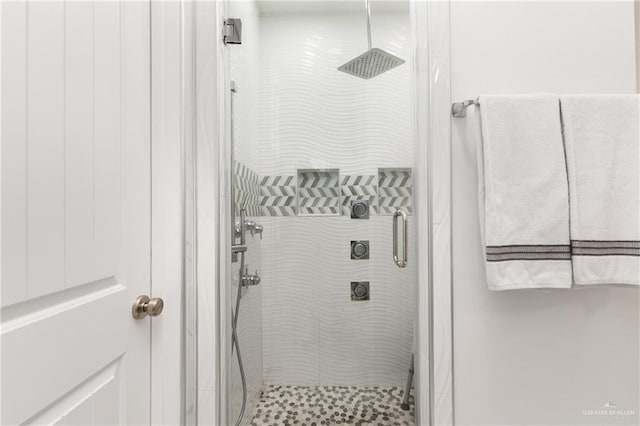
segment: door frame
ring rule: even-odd
[[[218,284],[227,278],[228,272],[226,265],[229,254],[225,242],[230,241],[230,227],[222,225],[229,222],[228,196],[231,172],[228,159],[229,151],[225,143],[227,130],[222,115],[225,110],[224,73],[218,72],[218,66],[224,55],[224,46],[222,42],[222,22],[227,1],[219,0],[211,2],[194,2],[190,22],[193,27],[193,62],[194,148],[194,160],[191,166],[194,170],[195,180],[196,229],[195,252],[197,297],[188,310],[196,311],[197,345],[194,374],[196,384],[195,425],[226,425],[226,387],[227,379],[225,354],[229,351],[230,337],[226,332],[228,323],[222,301],[226,299],[224,288]]]
[[[151,44],[151,101],[151,296],[164,298],[165,304],[163,313],[151,321],[151,424],[156,425],[186,424],[186,357],[191,353],[186,346],[185,332],[185,295],[188,272],[186,258],[189,249],[186,241],[193,241],[192,235],[188,233],[186,217],[188,197],[185,178],[187,153],[193,143],[191,98],[193,91],[189,83],[192,79],[191,54],[191,38],[187,36],[192,29],[190,22],[191,4],[185,0],[173,2],[163,2],[150,0]]]
[[[420,403],[418,409],[428,407],[428,412],[421,415],[421,420],[428,418],[429,424],[447,426],[455,424],[453,342],[451,243],[451,69],[451,0],[410,0],[412,9],[412,22],[414,69],[412,80],[414,92],[415,171],[417,175],[415,196],[416,202],[418,237],[417,258],[422,260],[418,273],[417,314],[416,324],[421,327],[417,333],[417,346],[422,358],[416,364],[416,377],[421,386],[417,393]]]
[[[410,4],[411,53],[414,65],[410,77],[414,95],[412,108],[415,162],[416,252],[416,317],[415,346],[416,424],[453,425],[453,386],[451,316],[450,237],[449,207],[450,179],[450,91],[449,0],[438,1],[408,0]],[[230,198],[231,169],[225,115],[228,94],[224,64],[226,53],[222,40],[222,23],[229,0],[220,0],[213,2],[200,2],[193,5],[192,17],[184,24],[191,26],[193,56],[189,58],[193,66],[194,143],[195,157],[193,165],[196,182],[196,285],[198,296],[193,306],[186,308],[197,311],[197,367],[194,373],[196,384],[196,424],[227,424],[227,367],[230,361],[230,331],[224,303],[230,298],[221,282],[229,279],[228,260],[231,237],[227,204]],[[434,253],[434,237],[438,240],[438,253]],[[442,221],[439,214],[443,208],[446,212]]]

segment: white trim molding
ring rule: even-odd
[[[452,301],[451,256],[451,142],[450,119],[451,87],[450,64],[450,0],[430,1],[412,0],[412,20],[414,65],[413,80],[415,126],[415,161],[416,187],[415,195],[417,223],[417,258],[421,260],[418,272],[416,358],[417,393],[416,398],[416,424],[453,425]]]
[[[228,425],[226,408],[227,370],[226,366],[230,356],[230,339],[225,338],[228,325],[226,310],[228,297],[222,284],[228,280],[227,262],[229,257],[230,225],[228,208],[230,197],[229,192],[231,175],[230,154],[224,140],[229,127],[225,125],[225,114],[229,94],[225,88],[226,74],[222,65],[225,53],[222,41],[222,19],[227,3],[223,1],[211,2],[198,2],[193,5],[194,27],[195,125],[196,254],[197,324],[197,392],[196,425]]]
[[[182,2],[151,2],[151,169],[152,181],[151,212],[152,218],[151,241],[152,259],[151,268],[152,296],[164,298],[165,306],[163,313],[152,321],[151,354],[151,423],[155,425],[172,425],[184,423],[184,383],[186,371],[184,361],[184,300],[185,278],[184,261],[185,255],[184,210],[185,202],[184,165],[185,151],[188,141],[185,135],[184,116],[189,110],[183,102],[184,92],[183,81]]]
[[[415,375],[415,406],[416,424],[432,424],[432,364],[430,360],[432,333],[430,326],[432,282],[431,217],[431,199],[430,190],[431,180],[429,163],[431,147],[429,135],[430,119],[429,51],[428,38],[428,3],[418,0],[412,0],[411,5],[412,52],[414,68],[411,74],[411,80],[413,96],[413,126],[415,163],[413,168],[415,186],[414,197],[416,232],[416,260],[416,282],[416,300],[414,365]]]
[[[431,425],[454,425],[453,352],[452,280],[451,231],[451,172],[451,69],[450,0],[427,1],[428,9],[428,50],[429,114],[428,143],[430,147],[428,166],[430,174],[429,194],[431,205],[430,213],[431,231],[430,237],[431,259],[432,310],[429,321],[432,334],[430,357],[432,361],[432,390]]]

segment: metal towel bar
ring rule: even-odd
[[[468,106],[478,106],[480,105],[477,99],[474,100],[466,100],[462,102],[456,102],[452,104],[452,108],[451,110],[453,117],[466,117],[467,111]]]

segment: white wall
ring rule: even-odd
[[[453,294],[455,419],[457,425],[502,424],[638,424],[639,376],[639,293],[637,288],[611,288],[542,292],[525,291],[489,292],[485,281],[478,223],[475,149],[478,139],[474,114],[464,119],[453,119]],[[474,98],[479,95],[535,92],[580,93],[610,92],[631,93],[636,91],[635,74],[633,4],[628,1],[615,3],[559,2],[522,3],[452,2],[452,87],[454,100]],[[609,400],[619,408],[635,410],[636,416],[585,416],[582,411],[600,409]]]
[[[414,286],[412,268],[416,260],[412,249],[409,257],[412,267],[401,270],[394,265],[391,256],[391,216],[374,216],[368,220],[352,220],[348,217],[260,217],[265,229],[262,245],[264,381],[270,384],[325,385],[403,385],[409,365],[413,332]],[[413,167],[409,87],[410,62],[367,82],[340,72],[335,68],[367,50],[366,25],[361,14],[325,14],[315,13],[262,16],[261,30],[259,160],[261,175],[294,175],[297,168],[340,168],[341,175],[377,175],[377,167]],[[408,15],[383,15],[373,13],[373,44],[409,60]],[[371,240],[371,260],[350,260],[350,240]],[[368,281],[371,285],[371,301],[350,301],[350,281]]]
[[[634,2],[635,6],[635,22],[636,44],[636,81],[639,90],[640,88],[640,1],[637,0]]]

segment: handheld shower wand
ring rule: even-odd
[[[236,262],[239,253],[240,257],[240,263],[238,289],[236,300],[235,309],[231,308],[232,338],[232,354],[235,346],[235,351],[238,362],[242,385],[242,404],[240,412],[234,426],[239,426],[245,414],[247,399],[247,384],[246,379],[237,332],[237,325],[243,284],[242,278],[245,262],[245,254],[247,250],[246,241],[246,230],[244,225],[246,213],[246,207],[250,196],[247,193],[240,209],[240,239],[239,244],[236,244],[235,228],[235,190],[232,182],[231,187],[231,224],[232,230],[231,234],[232,242],[231,250],[232,256],[232,262]],[[230,132],[231,154],[231,161],[232,169],[235,170],[235,162],[233,154],[234,150],[234,131],[233,112],[234,98],[237,91],[236,84],[232,81],[230,84],[230,107],[231,115]]]
[[[246,230],[244,224],[246,216],[246,206],[248,202],[248,195],[247,195],[240,210],[240,241],[238,245],[232,244],[232,253],[240,253],[240,262],[238,288],[236,299],[235,310],[232,307],[232,355],[234,347],[238,362],[242,385],[242,404],[240,412],[235,424],[236,426],[240,425],[246,409],[247,395],[247,386],[245,373],[239,343],[237,331],[237,326],[239,314],[240,302],[243,284],[243,274],[245,267],[245,254],[247,249],[246,244]],[[235,236],[233,236],[234,242],[235,244]]]

